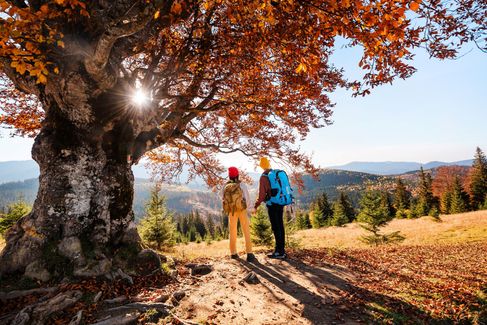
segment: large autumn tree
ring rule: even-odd
[[[100,275],[124,264],[128,252],[137,252],[139,239],[134,226],[132,209],[133,181],[131,166],[144,155],[160,163],[159,174],[166,180],[187,164],[192,174],[199,174],[211,184],[223,170],[217,158],[218,153],[239,152],[249,156],[267,155],[282,158],[291,165],[313,170],[309,159],[293,144],[306,136],[311,129],[329,124],[332,104],[327,96],[338,87],[349,87],[356,94],[367,94],[370,88],[410,76],[415,70],[411,64],[414,48],[423,47],[435,58],[453,58],[464,43],[472,41],[485,52],[486,9],[484,1],[356,0],[158,0],[102,1],[62,0],[0,1],[1,122],[21,135],[36,136],[31,154],[40,167],[40,185],[33,211],[8,232],[7,245],[0,258],[0,273],[22,272],[29,265],[54,271],[62,266],[45,264],[42,254],[58,255],[74,266],[73,274],[80,276]],[[362,80],[348,80],[331,59],[337,36],[364,50],[358,65],[365,71]]]

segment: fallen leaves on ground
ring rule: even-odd
[[[313,266],[328,266],[341,265],[356,274],[350,281],[354,292],[344,297],[344,303],[352,304],[354,308],[360,307],[369,315],[382,321],[405,323],[423,321],[429,322],[446,320],[458,323],[481,323],[487,319],[487,242],[462,244],[421,246],[387,246],[363,249],[334,250],[330,249],[300,250],[293,253],[293,257]]]

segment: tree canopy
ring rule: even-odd
[[[0,1],[0,20],[1,124],[15,128],[17,134],[34,136],[49,110],[59,112],[77,129],[104,130],[123,119],[134,137],[122,140],[128,143],[128,161],[137,162],[146,152],[153,161],[164,163],[159,173],[164,180],[181,171],[183,165],[189,165],[191,173],[202,175],[210,185],[223,170],[218,160],[218,153],[241,152],[249,156],[266,155],[283,158],[291,165],[313,170],[310,158],[299,151],[295,143],[306,136],[311,129],[329,124],[333,105],[328,96],[338,87],[350,88],[357,95],[368,94],[370,89],[398,78],[408,78],[415,70],[412,64],[414,48],[423,47],[435,58],[455,58],[464,43],[472,40],[482,51],[486,51],[487,8],[484,1],[398,0],[366,1],[362,0],[330,1],[306,0],[176,0],[98,1],[66,0],[42,1]],[[365,73],[360,80],[349,79],[331,60],[338,37],[346,39],[350,46],[359,46],[363,51],[359,64]],[[141,102],[134,104],[130,96],[139,91]]]

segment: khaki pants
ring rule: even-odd
[[[237,253],[237,249],[236,245],[237,239],[237,223],[239,219],[240,221],[241,228],[244,235],[246,248],[246,253],[252,253],[252,245],[250,237],[249,220],[247,216],[247,210],[241,210],[229,215],[229,227],[230,247],[230,251],[232,255]]]

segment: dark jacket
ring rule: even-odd
[[[270,170],[271,169],[266,169],[263,173],[260,178],[259,183],[259,191],[257,199],[254,206],[257,209],[260,204],[265,201],[270,199],[271,195],[272,197],[270,182],[267,176]]]

